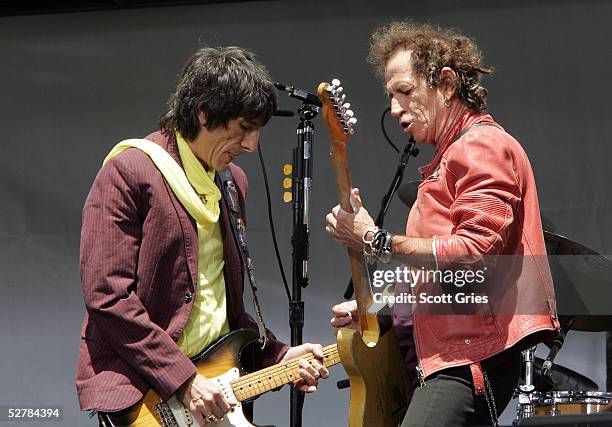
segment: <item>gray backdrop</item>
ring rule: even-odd
[[[612,253],[612,198],[607,191],[612,180],[609,107],[612,94],[610,82],[612,2],[591,0],[539,1],[492,1],[371,2],[363,1],[310,2],[272,1],[0,18],[0,108],[3,132],[0,162],[0,266],[0,405],[62,405],[65,412],[64,426],[92,424],[78,409],[73,379],[83,309],[78,268],[78,248],[81,207],[103,157],[118,140],[142,136],[154,129],[185,58],[200,45],[239,45],[255,50],[277,80],[314,91],[319,81],[341,78],[359,119],[358,131],[348,146],[355,185],[360,187],[369,210],[374,212],[395,168],[396,156],[383,141],[378,122],[386,101],[381,85],[365,61],[370,31],[383,22],[406,17],[457,27],[478,40],[487,63],[497,69],[484,83],[490,90],[489,109],[496,119],[521,141],[531,159],[538,183],[542,211],[554,221],[557,231],[603,253]],[[324,125],[317,120],[312,218],[311,284],[304,292],[306,304],[305,339],[326,344],[333,341],[328,322],[331,302],[340,301],[348,275],[345,252],[324,235],[324,216],[336,202]],[[245,155],[238,161],[250,177],[249,236],[262,290],[260,297],[269,326],[282,338],[288,340],[287,305],[273,254],[263,194],[263,182],[256,155]],[[291,206],[282,202],[282,163],[290,162],[296,119],[274,119],[260,135],[271,182],[274,214],[286,269],[290,271]],[[573,332],[557,361],[590,377],[605,389],[604,334]],[[349,392],[336,390],[335,381],[345,377],[341,367],[335,367],[330,381],[321,384],[320,391],[305,400],[304,426],[345,425]],[[256,407],[257,422],[288,425],[288,394],[286,390],[261,397]],[[395,200],[387,221],[388,229],[402,231],[407,211]],[[422,147],[422,154],[407,167],[407,179],[417,178],[416,166],[427,162],[433,151]],[[296,109],[297,101],[281,98],[281,108]],[[402,133],[391,133],[402,142]]]

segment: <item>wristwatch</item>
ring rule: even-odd
[[[390,233],[385,230],[381,230],[383,233],[384,238],[381,239],[382,245],[377,250],[377,259],[381,262],[387,264],[391,261],[392,257],[392,242],[394,235]]]

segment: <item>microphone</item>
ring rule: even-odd
[[[272,115],[274,116],[281,117],[291,117],[295,115],[293,111],[280,109],[278,109],[274,111]]]
[[[289,96],[298,99],[307,103],[315,105],[321,108],[322,104],[318,96],[307,91],[282,84],[282,83],[277,82],[273,84],[276,88],[282,91],[286,91]]]
[[[543,363],[542,368],[542,376],[549,376],[553,363],[553,362],[564,343],[565,335],[564,331],[560,331],[559,335],[553,338],[551,344],[545,343],[549,345],[550,351],[547,358]]]

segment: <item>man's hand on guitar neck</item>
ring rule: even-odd
[[[324,366],[323,361],[324,356],[322,346],[319,344],[306,343],[299,346],[291,347],[286,353],[280,363],[312,353],[315,358],[309,362],[300,358],[298,363],[301,369],[299,371],[301,378],[293,382],[293,386],[298,390],[309,393],[316,391],[317,387],[318,379],[320,377],[325,379],[329,377],[329,370]]]
[[[359,319],[357,303],[355,300],[343,302],[332,307],[333,318],[331,320],[331,324],[335,335],[337,335],[338,330],[341,328],[347,328],[361,331]]]
[[[364,245],[363,238],[364,234],[367,230],[376,228],[374,221],[369,214],[367,210],[363,207],[362,202],[358,188],[353,188],[350,194],[350,203],[354,212],[350,213],[344,210],[338,205],[333,208],[331,212],[326,217],[327,226],[326,230],[334,240],[343,245],[362,252]]]
[[[197,373],[179,389],[177,396],[182,402],[194,415],[199,417],[198,420],[202,425],[209,423],[213,419],[222,419],[238,402],[234,400],[228,401],[216,383]]]

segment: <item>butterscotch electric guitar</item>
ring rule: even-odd
[[[225,418],[214,423],[207,423],[206,427],[253,427],[243,414],[241,402],[250,400],[266,392],[292,382],[300,377],[298,359],[293,359],[243,376],[239,359],[241,351],[245,346],[259,338],[256,331],[243,329],[229,333],[210,346],[199,355],[193,358],[198,373],[216,382],[227,398],[233,398],[239,402]],[[122,427],[191,427],[200,425],[187,408],[174,397],[165,403],[153,390],[149,390],[142,400],[118,416],[111,417],[114,425]],[[323,348],[324,364],[327,367],[340,363],[336,345],[334,344]],[[315,357],[310,354],[299,357],[308,361]]]
[[[381,336],[376,313],[369,312],[374,302],[366,264],[362,253],[349,248],[348,253],[351,272],[362,332],[346,329],[340,329],[337,336],[338,352],[342,363],[349,377],[351,393],[348,421],[349,427],[394,427],[400,424],[408,405],[408,378],[395,335],[392,328]],[[349,198],[352,186],[346,152],[349,137],[354,133],[353,126],[356,122],[339,81],[334,79],[331,84],[324,82],[319,84],[317,92],[323,103],[322,117],[327,126],[332,144],[331,155],[339,203],[344,211],[353,212]]]

